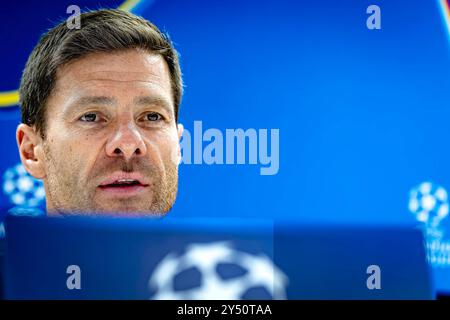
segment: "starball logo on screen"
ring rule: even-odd
[[[444,188],[431,182],[424,182],[410,191],[409,210],[414,214],[416,219],[423,224],[425,231],[427,243],[427,257],[429,262],[435,267],[450,267],[450,239],[446,239],[444,229],[442,223],[449,213],[448,194]]]
[[[262,253],[255,255],[237,249],[229,242],[223,241],[208,243],[193,243],[187,246],[186,250],[181,256],[171,252],[157,264],[149,280],[149,289],[155,293],[150,299],[161,300],[185,299],[192,300],[211,299],[232,300],[250,298],[252,290],[260,289],[268,294],[267,298],[279,300],[286,299],[286,287],[288,283],[288,278],[281,270],[277,268],[269,257]],[[236,266],[241,272],[232,277],[226,276],[224,266]],[[195,269],[198,273],[197,277],[187,271]],[[178,279],[178,286],[173,282]]]

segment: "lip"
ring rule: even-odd
[[[103,193],[109,194],[113,196],[120,196],[125,197],[137,195],[142,192],[149,188],[149,184],[148,180],[143,177],[140,173],[134,172],[130,173],[122,172],[114,172],[101,182],[98,188]],[[112,184],[120,180],[136,180],[139,184],[132,185],[114,186],[109,186]]]

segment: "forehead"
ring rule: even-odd
[[[151,95],[153,93],[172,101],[172,94],[170,76],[168,67],[162,56],[157,54],[141,50],[133,49],[109,53],[93,53],[82,57],[59,68],[57,72],[56,79],[55,94],[66,95],[82,95],[101,94],[106,96],[110,95],[115,97],[129,95],[137,91]]]

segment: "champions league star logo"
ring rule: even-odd
[[[446,267],[450,267],[450,241],[444,241],[444,232],[440,225],[449,212],[448,197],[447,191],[442,187],[429,182],[425,182],[410,191],[409,210],[415,215],[416,219],[422,223],[426,229],[427,241],[428,259],[433,266]]]
[[[9,211],[9,214],[33,216],[43,215],[43,212],[35,208],[40,205],[45,198],[45,190],[42,181],[36,179],[28,174],[22,164],[19,163],[13,167],[6,170],[3,175],[2,186],[3,191],[12,205],[16,206]],[[0,223],[0,238],[5,237],[5,232],[3,223]]]
[[[288,279],[273,263],[265,254],[255,255],[233,249],[229,242],[215,242],[213,243],[190,244],[184,254],[180,255],[170,253],[159,262],[149,280],[149,288],[156,293],[150,298],[158,300],[165,299],[171,300],[186,299],[192,300],[217,299],[231,300],[248,299],[286,299],[286,293],[285,289]]]
[[[443,187],[435,185],[430,182],[425,182],[410,191],[409,210],[415,215],[417,220],[424,223],[426,226],[428,235],[438,237],[442,237],[443,234],[439,227],[440,222],[448,215],[449,211],[447,191]]]
[[[36,207],[45,199],[45,190],[42,181],[36,179],[29,175],[21,164],[17,164],[17,165],[7,170],[6,171],[3,176],[3,191],[8,197],[11,203],[17,206],[26,207]]]

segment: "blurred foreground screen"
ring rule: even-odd
[[[1,220],[12,207],[33,208],[45,204],[45,193],[42,183],[28,175],[20,163],[15,137],[15,129],[20,120],[17,93],[22,71],[29,54],[43,32],[68,15],[66,8],[74,3],[82,9],[120,6],[148,19],[170,35],[181,55],[181,66],[186,87],[180,111],[180,121],[186,129],[182,139],[182,160],[177,201],[169,215],[177,219],[198,218],[290,219],[300,223],[357,225],[384,224],[392,225],[415,224],[425,229],[429,264],[433,266],[436,290],[450,294],[450,218],[448,214],[448,192],[450,188],[450,28],[449,0],[386,1],[331,0],[317,1],[208,1],[156,0],[126,1],[72,1],[6,2],[1,4],[0,97],[0,123],[1,145],[0,171],[1,187],[0,196]],[[373,14],[379,14],[379,21],[374,20]]]

